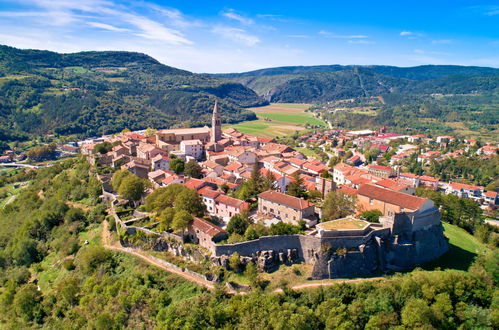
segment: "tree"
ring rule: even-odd
[[[254,196],[254,187],[251,182],[252,181],[248,180],[242,183],[236,193],[236,198],[240,199],[241,200],[248,200],[252,197]]]
[[[182,231],[183,234],[185,230],[188,226],[190,222],[193,218],[191,214],[184,210],[178,210],[180,211],[176,212],[172,222],[172,228],[177,231]]]
[[[198,216],[203,216],[206,211],[206,207],[202,200],[202,197],[198,194],[196,190],[192,189],[185,189],[178,195],[174,202],[176,210],[184,210],[193,215]]]
[[[407,301],[403,308],[401,312],[402,323],[407,326],[411,328],[415,328],[424,326],[431,325],[432,313],[431,309],[428,305],[425,300],[421,299],[412,298]]]
[[[201,177],[202,173],[202,169],[200,165],[195,161],[193,160],[191,160],[185,164],[185,169],[184,171],[186,175],[197,179]]]
[[[227,194],[230,189],[230,187],[224,182],[223,184],[218,187],[225,193],[223,194]]]
[[[171,207],[167,207],[162,211],[158,217],[158,221],[160,222],[159,228],[161,231],[165,231],[171,228],[174,216],[175,216],[175,209]]]
[[[112,150],[113,146],[111,143],[107,142],[101,142],[103,143],[96,144],[93,149],[93,152],[96,153],[105,154],[110,151]]]
[[[332,156],[329,161],[328,165],[331,169],[332,168],[336,165],[342,161],[342,159],[340,157],[336,156]]]
[[[323,219],[328,220],[332,220],[342,218],[352,214],[355,212],[355,201],[353,197],[338,191],[332,191],[326,195],[323,204]]]
[[[362,213],[361,216],[363,218],[367,221],[373,223],[379,223],[379,217],[382,216],[382,212],[376,209],[374,210],[369,210]]]
[[[135,202],[139,200],[142,196],[146,187],[146,181],[134,175],[130,175],[125,177],[118,188],[118,192],[121,197],[126,200]]]
[[[27,158],[34,160],[41,161],[39,160],[54,159],[55,157],[56,146],[53,142],[51,144],[40,146],[35,147],[29,150],[26,154]]]
[[[242,270],[243,266],[241,262],[239,254],[236,252],[234,252],[229,259],[229,267],[236,273],[240,273]]]
[[[252,222],[247,211],[244,211],[239,214],[234,215],[230,220],[227,226],[227,231],[232,234],[244,235],[248,227]]]
[[[132,173],[127,170],[117,170],[113,175],[111,180],[111,184],[113,188],[114,191],[118,191],[121,184],[124,178],[130,175],[132,175]]]
[[[323,198],[323,196],[321,192],[315,189],[308,191],[308,200],[314,201],[318,201]]]
[[[149,127],[148,127],[145,132],[144,135],[148,137],[151,137],[156,135],[156,129]]]
[[[170,161],[170,168],[177,174],[181,173],[183,172],[185,167],[185,163],[182,159],[178,158],[175,158]]]
[[[274,174],[270,171],[267,171],[266,175],[263,177],[262,182],[262,191],[272,190],[276,190],[275,178]]]
[[[301,172],[297,171],[292,174],[292,180],[288,186],[287,191],[288,195],[289,195],[300,198],[304,196],[305,196],[305,194],[306,190],[303,184],[303,178],[300,177],[300,173]]]
[[[41,316],[42,311],[40,303],[42,298],[41,293],[37,289],[37,287],[33,284],[25,284],[15,295],[13,305],[15,311],[17,315],[27,321],[33,321],[37,316]]]
[[[257,288],[259,283],[257,267],[256,267],[255,263],[251,262],[250,263],[246,265],[246,270],[245,268],[244,274],[249,281],[252,288]]]
[[[189,189],[183,185],[179,184],[171,184],[166,187],[162,187],[155,190],[146,198],[145,203],[145,207],[147,211],[161,213],[161,211],[167,207],[173,207],[177,198],[180,194],[182,192]]]
[[[255,162],[252,169],[250,181],[252,185],[254,188],[254,195],[255,195],[261,192],[262,180],[262,179],[258,162]]]

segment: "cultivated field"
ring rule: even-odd
[[[296,131],[300,131],[305,129],[306,124],[324,126],[325,124],[322,120],[315,118],[312,113],[304,112],[311,106],[308,104],[272,104],[267,106],[248,109],[257,114],[258,120],[252,121],[247,121],[242,123],[230,125],[224,125],[224,129],[232,127],[246,134],[264,137],[272,137],[289,135]]]

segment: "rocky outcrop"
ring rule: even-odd
[[[254,254],[250,256],[241,256],[240,260],[243,265],[246,265],[252,262],[256,265],[258,270],[266,272],[270,272],[276,270],[281,264],[289,265],[301,262],[298,251],[297,249],[288,249],[284,250],[268,250],[258,251]],[[232,256],[226,255],[220,256],[215,256],[211,258],[211,261],[218,265],[223,267],[229,270],[229,258]]]

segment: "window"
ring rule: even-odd
[[[370,205],[373,205],[374,204],[374,200],[372,199],[370,199],[369,202]]]

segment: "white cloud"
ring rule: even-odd
[[[223,12],[220,14],[223,16],[230,19],[235,20],[243,24],[250,25],[254,23],[255,22],[251,19],[238,14],[234,12],[235,11],[231,9],[231,10]]]
[[[162,41],[165,42],[176,45],[183,44],[193,44],[193,42],[185,38],[179,31],[172,29],[168,28],[157,22],[142,16],[135,15],[127,14],[123,16],[124,20],[140,29],[141,31],[134,34],[144,38]]]
[[[366,35],[340,35],[330,32],[323,30],[322,30],[317,33],[324,36],[325,36],[329,38],[346,39],[365,39],[369,37]]]
[[[432,40],[431,44],[449,44],[453,43],[453,40],[449,39],[441,39],[439,40]]]
[[[361,39],[357,40],[348,40],[348,43],[351,44],[375,44],[375,42],[373,41]]]
[[[292,35],[287,35],[287,37],[292,38],[308,38],[311,36],[307,35],[299,34],[296,34]]]
[[[121,28],[116,27],[108,24],[96,22],[87,22],[87,24],[93,27],[115,32],[125,32],[130,31],[129,29]]]
[[[218,26],[214,28],[213,27],[212,32],[232,41],[242,44],[246,46],[254,46],[260,42],[259,38],[253,35],[247,33],[245,30],[237,28],[227,27],[222,26]]]
[[[421,33],[410,31],[402,31],[398,34],[401,36],[408,37],[410,39],[415,39],[424,35]]]
[[[145,16],[133,13],[130,9],[105,0],[24,0],[47,11],[43,13],[43,23],[51,25],[66,26],[77,27],[75,23],[84,24],[114,32],[128,32],[134,35],[142,38],[161,41],[173,45],[190,45],[194,43],[187,39],[182,32],[168,27],[160,23]],[[182,21],[182,14],[178,11],[164,9],[163,14],[171,18],[171,22],[178,23]],[[128,29],[120,28],[103,22],[112,22],[115,24],[127,25]],[[91,14],[93,19],[87,22],[87,17],[83,16],[82,13]],[[152,6],[146,3],[141,5],[150,8]],[[156,9],[161,9],[161,7],[156,7]],[[38,24],[42,24],[41,20]]]

